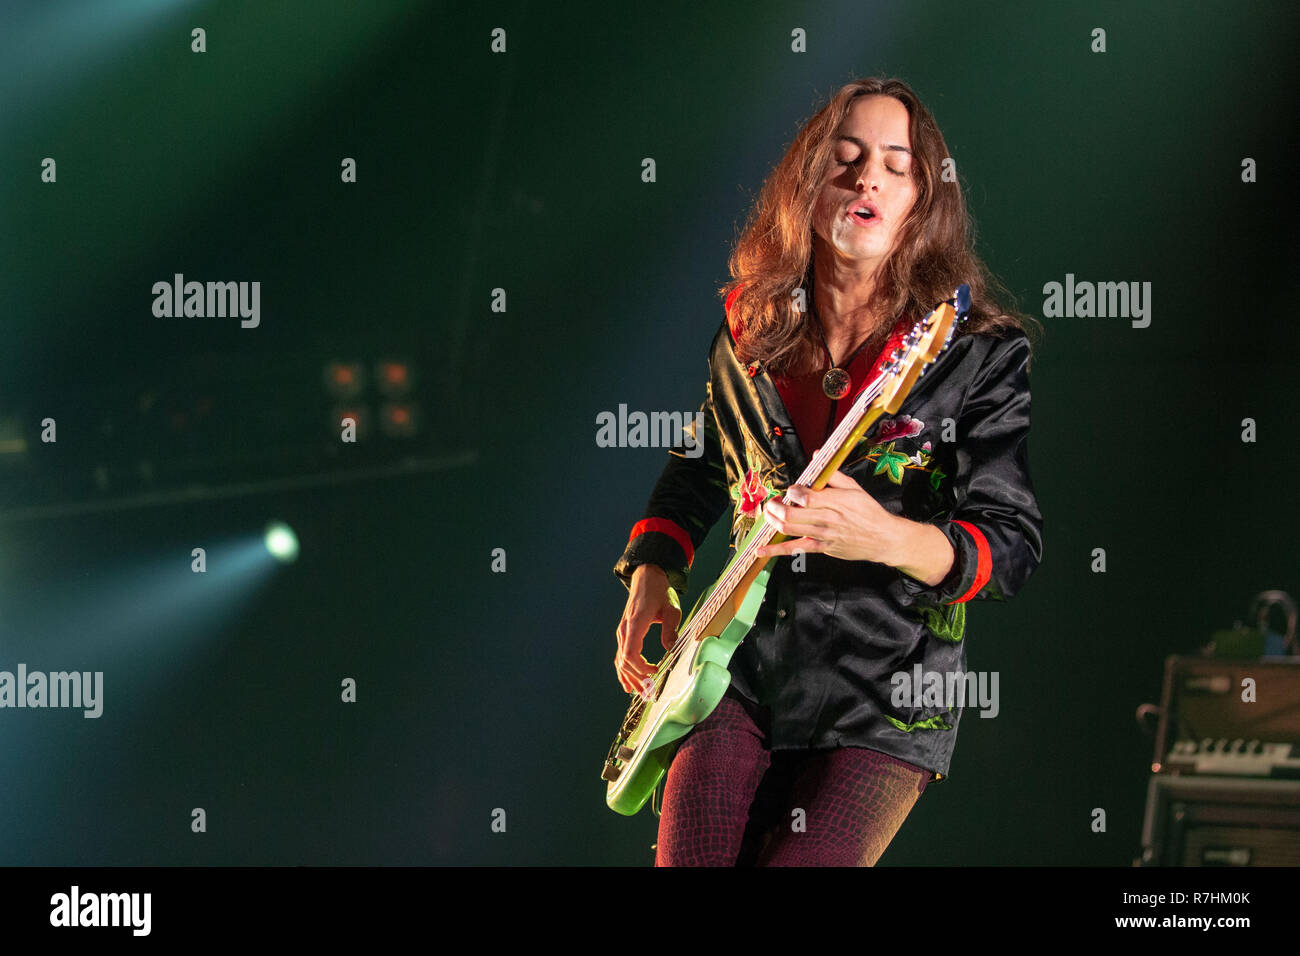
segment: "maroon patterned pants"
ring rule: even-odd
[[[871,866],[879,859],[931,778],[930,772],[874,750],[852,747],[815,751],[768,751],[759,715],[730,695],[682,741],[666,776],[655,866]]]

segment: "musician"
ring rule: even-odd
[[[656,670],[641,653],[649,625],[659,622],[664,648],[671,647],[682,617],[668,590],[685,593],[694,553],[723,512],[731,511],[732,548],[737,548],[761,513],[790,540],[764,548],[776,560],[755,623],[731,660],[732,685],[718,707],[683,739],[665,778],[656,865],[874,865],[927,785],[948,775],[962,703],[907,687],[915,676],[966,672],[965,606],[974,599],[1010,599],[1040,562],[1042,521],[1028,471],[1030,318],[1005,309],[1006,292],[973,253],[964,199],[934,117],[907,84],[895,79],[863,79],[844,85],[804,127],[769,178],[731,255],[723,320],[711,347],[703,423],[702,455],[674,449],[614,570],[630,591],[618,630],[616,669],[624,689],[636,694]],[[906,332],[964,282],[971,288],[971,315],[894,415],[881,418],[822,490],[794,487],[791,505],[780,501]]]

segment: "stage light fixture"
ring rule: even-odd
[[[384,434],[392,438],[409,438],[416,434],[419,424],[418,408],[409,404],[390,403],[383,406],[381,413],[381,423]]]
[[[381,361],[376,364],[375,374],[380,390],[385,396],[394,397],[406,394],[410,390],[412,383],[412,370],[408,363],[399,360],[392,359]]]
[[[363,366],[357,362],[346,363],[338,361],[327,364],[324,371],[324,380],[327,388],[332,395],[338,398],[350,398],[361,393],[365,386],[365,376]]]
[[[292,563],[299,554],[299,545],[297,537],[293,530],[283,522],[272,522],[267,526],[264,537],[265,545],[269,553],[282,563]]]

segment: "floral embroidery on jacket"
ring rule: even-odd
[[[870,439],[872,443],[865,455],[846,463],[846,466],[864,460],[877,463],[872,476],[884,474],[895,484],[901,485],[905,470],[910,469],[930,472],[930,486],[938,491],[942,479],[948,476],[936,464],[932,464],[933,454],[931,441],[926,441],[922,447],[910,456],[896,449],[895,440],[917,436],[925,427],[923,421],[904,415],[891,419],[886,419],[878,423]]]
[[[739,542],[751,529],[766,501],[781,492],[771,481],[779,470],[776,466],[765,468],[755,461],[756,455],[747,443],[746,452],[746,471],[743,477],[732,483],[729,489],[730,496],[734,504],[733,541]]]
[[[958,643],[964,638],[965,622],[965,603],[958,603],[939,608],[933,608],[922,605],[915,607],[916,612],[921,616],[927,627],[936,637],[950,643]]]
[[[909,733],[917,729],[928,730],[952,730],[952,725],[944,717],[951,717],[951,711],[944,715],[935,715],[922,721],[906,724],[891,715],[883,714],[884,718],[900,730]]]
[[[900,438],[917,436],[924,428],[924,424],[921,420],[912,418],[911,416],[904,415],[896,418],[883,420],[876,425],[875,434],[871,437],[874,443],[879,444]]]

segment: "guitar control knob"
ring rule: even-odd
[[[633,748],[624,745],[619,747],[616,755],[618,760],[627,761],[631,759],[635,752]]]

